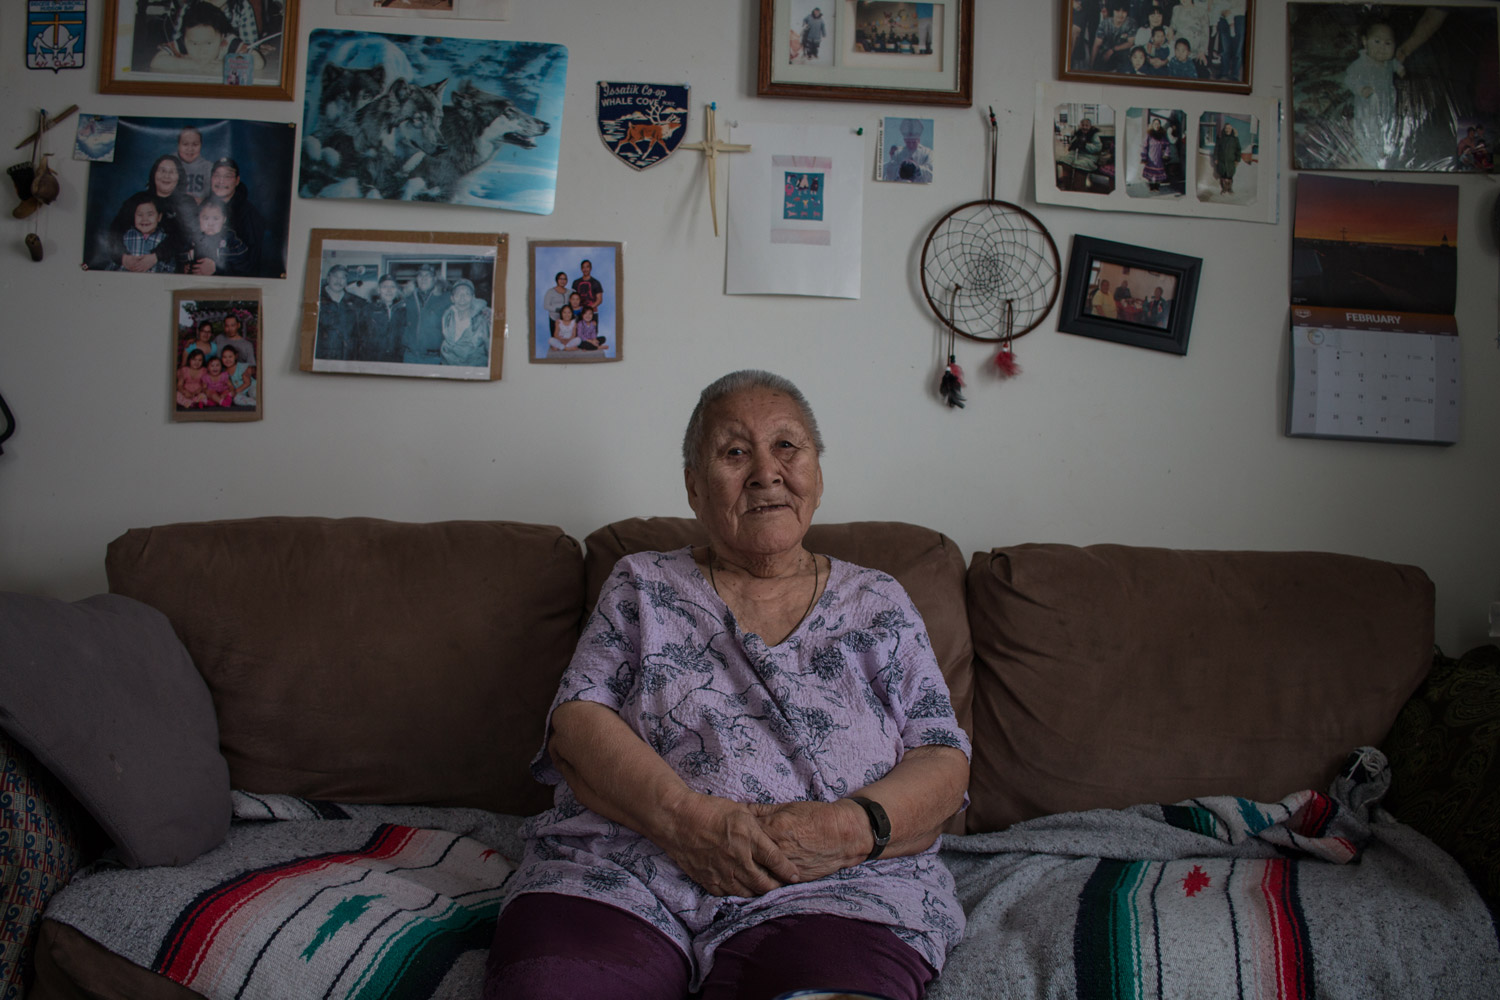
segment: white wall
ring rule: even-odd
[[[1459,304],[1465,383],[1462,443],[1448,448],[1289,439],[1283,436],[1292,185],[1286,170],[1278,226],[1034,207],[1030,161],[1034,81],[1055,76],[1056,3],[979,2],[974,110],[920,110],[938,119],[942,181],[925,188],[871,183],[865,191],[863,294],[859,301],[722,296],[724,241],[711,233],[700,156],[684,151],[640,174],[613,160],[596,135],[593,88],[599,79],[691,83],[694,104],[718,100],[721,121],[863,126],[868,150],[883,106],[754,98],[757,0],[660,0],[625,5],[594,0],[513,0],[509,22],[448,22],[432,33],[563,42],[571,48],[557,210],[549,217],[443,206],[295,200],[288,281],[265,281],[265,420],[246,424],[171,424],[162,368],[172,288],[223,284],[211,279],[141,277],[79,270],[85,165],[68,158],[71,130],[56,133],[64,193],[40,220],[47,260],[26,260],[23,222],[0,220],[0,386],[20,424],[0,459],[0,588],[73,598],[104,589],[104,546],[126,528],[174,521],[273,514],[378,516],[398,519],[505,518],[558,524],[578,537],[613,519],[640,514],[687,514],[676,457],[682,425],[700,386],[733,367],[767,367],[793,378],[815,403],[828,443],[823,520],[906,519],[943,529],[966,551],[1028,541],[1111,542],[1182,547],[1330,550],[1418,564],[1437,581],[1439,642],[1453,655],[1484,639],[1487,604],[1500,598],[1500,384],[1495,241],[1480,229],[1496,197],[1486,178],[1405,177],[1461,185]],[[1075,232],[1205,258],[1189,354],[1182,358],[1054,332],[1055,319],[1016,343],[1023,375],[1004,384],[980,374],[992,352],[960,342],[959,357],[973,377],[967,410],[947,410],[934,393],[943,348],[915,274],[923,235],[950,206],[984,195],[982,108],[990,104],[1001,120],[998,196],[1028,206],[1050,229],[1065,260]],[[323,226],[509,232],[511,326],[502,381],[482,385],[297,372],[298,307],[309,228]],[[528,237],[625,241],[626,361],[596,366],[528,365],[524,313]],[[87,70],[59,74],[24,70],[20,56],[24,4],[7,1],[0,8],[2,141],[13,143],[29,132],[37,107],[135,115],[203,115],[300,121],[301,79],[297,104],[97,95],[100,4],[92,4]],[[1255,29],[1256,95],[1285,94],[1285,4],[1265,0]],[[335,16],[331,0],[303,0],[301,34],[323,25],[400,32],[409,21]]]

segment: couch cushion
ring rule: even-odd
[[[75,603],[19,594],[0,594],[0,724],[79,800],[114,843],[124,864],[132,866],[185,864],[223,840],[230,820],[229,782],[208,691],[166,618],[159,612],[127,597],[102,594]]]
[[[533,781],[528,771],[558,679],[576,642],[583,601],[583,568],[579,545],[557,528],[497,521],[414,524],[376,519],[270,518],[171,525],[131,531],[110,543],[106,566],[112,590],[139,598],[167,613],[209,685],[234,788],[340,801],[473,806],[509,813],[530,813],[550,804],[549,790]]]
[[[1473,648],[1456,661],[1443,656],[1401,711],[1382,748],[1392,763],[1392,786],[1384,804],[1395,816],[1435,841],[1463,865],[1493,911],[1500,914],[1500,646],[1486,645]]]
[[[888,573],[901,583],[922,616],[941,669],[948,684],[956,718],[967,733],[971,731],[971,671],[972,649],[964,600],[964,559],[953,541],[934,530],[906,523],[869,521],[812,525],[804,541],[808,549]],[[708,542],[706,532],[695,518],[657,517],[620,520],[597,530],[585,538],[588,604],[591,608],[616,561],[625,555],[642,551],[667,551]]]
[[[1106,545],[1085,547],[1036,543],[975,554],[969,570],[969,615],[975,639],[974,752],[968,830],[995,830],[1036,815],[1228,794],[1270,802],[1302,788],[1324,790],[1351,748],[1379,742],[1432,661],[1434,593],[1430,579],[1413,567],[1333,554],[1188,551]]]

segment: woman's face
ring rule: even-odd
[[[755,388],[722,400],[710,410],[703,454],[698,458],[698,468],[684,470],[689,503],[705,528],[716,551],[732,559],[744,560],[784,553],[800,546],[824,490],[817,450],[798,406],[784,394]]]
[[[211,324],[205,323],[199,326],[197,335],[200,342],[209,342],[212,338],[212,328]]]
[[[153,181],[156,195],[164,197],[173,193],[179,181],[179,172],[175,160],[168,158],[160,161],[153,174]]]
[[[559,272],[556,276],[556,287],[559,289],[566,289],[567,279],[566,273]]]
[[[467,285],[459,285],[452,291],[452,303],[460,312],[464,312],[468,310],[473,300],[473,293]]]

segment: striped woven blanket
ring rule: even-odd
[[[1379,750],[1356,751],[1328,795],[1304,790],[1271,805],[1231,797],[1052,816],[1019,824],[999,833],[945,838],[943,857],[954,872],[968,919],[967,933],[928,995],[931,1000],[975,1000],[982,997],[1118,1000],[1165,998],[1300,1000],[1495,996],[1500,977],[1500,946],[1489,913],[1458,865],[1436,846],[1376,807],[1389,783],[1389,770]]]
[[[117,954],[214,1000],[303,997],[477,997],[505,880],[519,855],[518,819],[474,810],[331,805],[281,796],[253,796],[235,792],[235,822],[225,843],[184,867],[127,870],[98,865],[53,899],[47,917],[73,926]]]

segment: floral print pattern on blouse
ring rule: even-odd
[[[586,699],[614,709],[694,790],[743,802],[834,801],[883,777],[911,747],[942,744],[970,752],[968,737],[958,725],[923,623],[903,588],[891,576],[832,558],[826,589],[802,624],[774,648],[739,627],[686,549],[628,555],[611,572],[552,705]],[[876,859],[811,882],[783,886],[759,897],[713,896],[692,880],[654,843],[580,805],[543,746],[532,766],[537,779],[556,785],[553,808],[528,821],[526,855],[512,879],[509,898],[542,890],[606,902],[647,920],[681,948],[693,965],[692,989],[697,989],[719,943],[764,920],[801,913],[831,914],[887,925],[937,970],[962,935],[964,920],[952,879],[933,846],[916,856]]]

